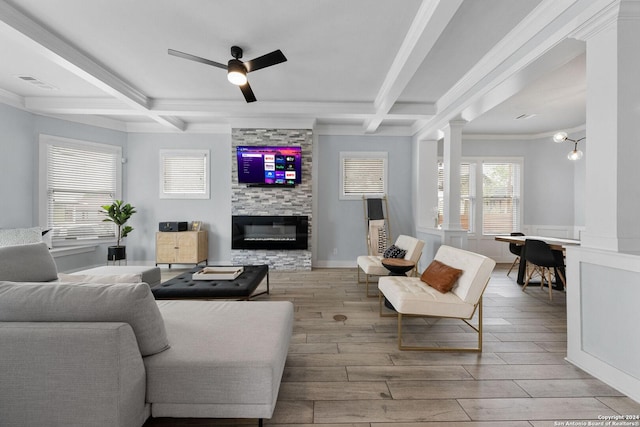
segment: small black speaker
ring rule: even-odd
[[[167,232],[186,231],[188,228],[188,222],[183,222],[172,221],[168,222],[160,222],[159,225],[159,231],[163,232]]]

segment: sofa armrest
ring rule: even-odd
[[[140,426],[149,415],[149,408],[145,401],[146,376],[144,366],[132,328],[127,323],[77,322],[0,322],[0,384],[0,418],[3,426],[46,425],[87,426]]]

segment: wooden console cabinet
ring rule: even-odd
[[[208,231],[183,231],[179,232],[156,232],[156,266],[159,264],[168,264],[170,269],[172,264],[197,264],[208,261]]]

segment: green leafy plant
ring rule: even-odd
[[[119,248],[121,239],[126,237],[133,229],[131,226],[125,225],[126,223],[136,211],[135,208],[128,203],[125,204],[123,200],[116,200],[110,205],[103,205],[102,208],[107,218],[103,219],[104,222],[112,222],[116,224],[117,228],[117,245]]]

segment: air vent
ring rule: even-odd
[[[519,116],[518,115],[515,119],[517,120],[523,119],[529,119],[536,116],[536,114],[523,114]]]
[[[16,77],[21,80],[29,83],[42,89],[49,90],[55,90],[59,89],[54,86],[44,82],[32,76],[26,75],[20,75]]]

